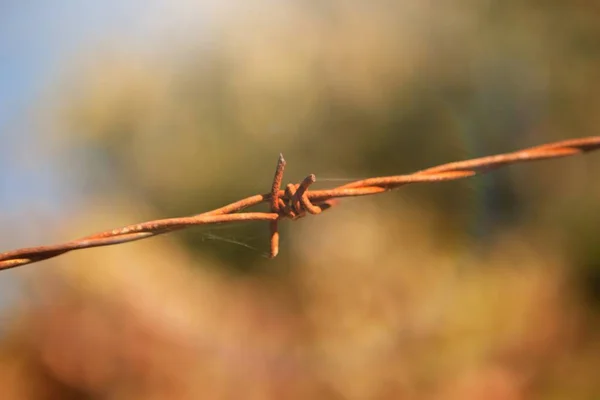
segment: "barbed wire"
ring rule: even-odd
[[[315,175],[311,174],[298,184],[288,184],[282,191],[281,186],[286,162],[281,154],[279,157],[270,193],[251,196],[214,210],[191,216],[156,220],[136,224],[98,233],[60,244],[17,249],[0,254],[0,271],[52,258],[74,250],[119,244],[135,241],[197,225],[219,224],[243,221],[268,221],[270,228],[270,258],[276,257],[279,250],[279,239],[278,222],[284,219],[296,220],[309,214],[316,215],[336,205],[340,198],[371,195],[395,189],[406,184],[447,181],[466,178],[510,164],[576,155],[600,149],[600,136],[582,138],[560,141],[508,153],[449,163],[418,171],[412,174],[370,178],[356,181],[327,190],[308,190],[316,180]],[[243,210],[267,202],[270,207],[269,212],[239,212]]]

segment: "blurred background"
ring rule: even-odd
[[[561,139],[598,135],[600,94],[600,3],[579,0],[564,2],[452,0],[432,5],[422,1],[215,1],[167,0],[40,1],[4,1],[0,9],[0,250],[57,242],[144,220],[199,213],[252,194],[268,192],[279,151],[288,159],[285,182],[296,182],[313,172],[322,188],[365,177],[407,173],[441,163],[509,151]],[[282,224],[282,249],[277,259],[267,260],[268,224],[254,223],[199,228],[125,245],[87,250],[0,274],[0,380],[4,399],[598,399],[600,358],[600,186],[597,182],[600,155],[591,155],[512,166],[478,178],[431,185],[412,185],[384,195],[347,200],[329,213]]]

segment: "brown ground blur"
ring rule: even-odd
[[[234,235],[259,251],[224,242],[203,241],[208,231],[200,229],[120,246],[82,251],[25,270],[29,300],[14,312],[13,324],[0,349],[1,399],[501,399],[600,399],[600,340],[598,315],[600,276],[598,154],[513,167],[481,178],[424,187],[411,186],[376,198],[352,199],[326,214],[284,224],[281,256],[267,261],[259,254],[267,249],[267,225],[258,223],[213,232],[222,236]],[[600,8],[591,2],[577,1],[542,6],[532,1],[446,2],[433,8],[417,0],[398,2],[331,1],[243,5],[237,14],[218,23],[210,46],[143,56],[117,46],[94,50],[105,55],[69,68],[56,99],[48,105],[60,135],[48,137],[48,144],[73,167],[64,172],[88,191],[87,205],[62,226],[56,238],[66,238],[147,219],[196,213],[268,189],[279,151],[288,159],[287,183],[313,172],[318,177],[351,178],[407,172],[443,162],[506,151],[557,139],[598,134],[600,87]]]

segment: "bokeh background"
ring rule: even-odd
[[[513,150],[550,141],[597,134],[600,121],[600,3],[585,1],[454,0],[432,4],[418,0],[388,1],[208,1],[170,0],[43,1],[3,2],[0,11],[0,236],[3,249],[55,242],[143,220],[198,213],[268,189],[279,151],[288,159],[285,182],[295,182],[314,172],[322,188],[362,177],[407,173],[440,163]],[[513,166],[463,181],[407,187],[381,196],[347,200],[331,212],[282,225],[282,251],[275,260],[267,260],[268,232],[265,222],[207,227],[120,246],[86,250],[0,274],[0,386],[6,399],[600,399],[600,246],[599,155],[592,155]]]

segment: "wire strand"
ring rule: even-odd
[[[310,185],[317,179],[311,174],[299,184],[288,184],[283,191],[281,187],[286,162],[280,154],[270,193],[251,196],[214,210],[191,216],[156,220],[136,224],[98,233],[60,244],[17,249],[0,254],[0,271],[50,259],[74,250],[127,243],[199,225],[254,221],[268,221],[270,232],[270,258],[275,257],[279,251],[279,237],[278,222],[284,219],[296,220],[309,214],[316,215],[336,205],[339,198],[372,195],[388,191],[411,183],[429,183],[461,179],[488,172],[497,168],[511,164],[571,156],[585,153],[600,149],[600,136],[589,137],[567,140],[546,144],[508,153],[449,163],[425,169],[411,174],[363,179],[325,190],[309,190]],[[269,203],[269,212],[240,212],[246,209],[264,203]]]

